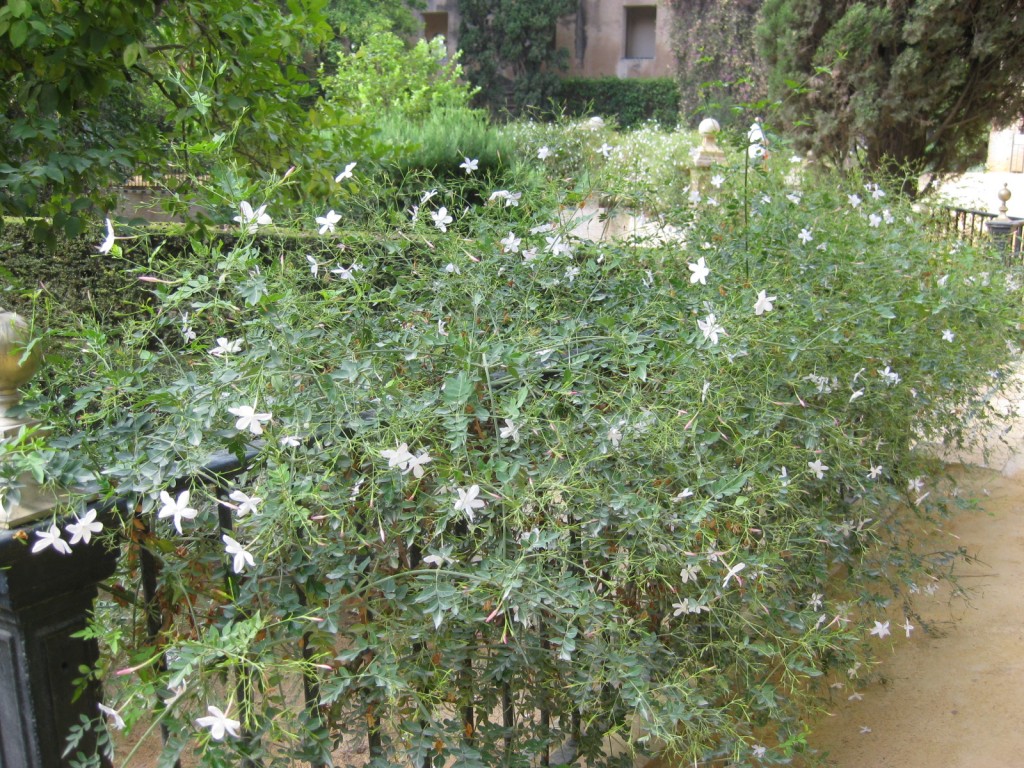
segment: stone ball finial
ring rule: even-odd
[[[1008,219],[1007,214],[1008,210],[1007,203],[1012,196],[1012,194],[1008,187],[1008,183],[1004,183],[1003,188],[996,194],[1001,202],[999,209],[1000,219]]]
[[[17,404],[20,399],[18,388],[27,383],[36,373],[42,360],[39,348],[35,347],[27,359],[22,363],[24,348],[32,338],[28,324],[21,316],[11,312],[0,312],[0,416],[5,415],[10,408]]]
[[[706,118],[701,121],[698,127],[698,132],[702,137],[712,135],[717,135],[720,131],[720,124],[713,118]]]

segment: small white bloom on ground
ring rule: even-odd
[[[237,503],[235,512],[238,517],[243,517],[250,513],[255,515],[259,513],[258,505],[264,500],[260,497],[256,496],[250,496],[243,491],[236,489],[231,492],[228,498]]]
[[[190,491],[182,491],[175,500],[167,491],[161,491],[160,498],[163,505],[158,515],[158,519],[173,518],[173,524],[179,535],[183,534],[181,523],[182,519],[194,519],[199,514],[197,510],[189,506]]]
[[[858,389],[853,392],[849,398],[849,402],[853,402],[853,401],[862,397],[865,393],[865,389]]]
[[[344,169],[335,178],[335,182],[338,183],[342,181],[353,177],[353,170],[356,166],[358,164],[354,161],[347,164]]]
[[[209,351],[209,354],[217,357],[236,353],[240,351],[243,343],[242,339],[238,339],[230,341],[225,337],[218,337],[216,346]]]
[[[575,278],[579,275],[580,271],[579,267],[571,266],[566,269],[565,273],[565,277],[571,285],[574,282]]]
[[[953,331],[949,329],[945,329],[942,333],[942,340],[949,342],[953,342],[955,338],[955,335]]]
[[[869,633],[870,635],[874,635],[880,638],[884,638],[890,635],[890,622],[888,621],[883,622],[875,621],[874,626]]]
[[[253,556],[236,540],[227,534],[223,534],[222,539],[225,545],[225,553],[233,558],[233,569],[236,574],[242,573],[247,565],[252,568],[255,565]]]
[[[754,757],[759,759],[764,757],[767,753],[767,749],[764,745],[756,744],[751,747],[752,754]]]
[[[88,510],[83,518],[76,515],[76,521],[67,525],[65,528],[66,532],[72,535],[69,545],[74,545],[80,542],[89,544],[93,534],[99,534],[103,529],[103,524],[97,520],[97,513],[94,508]]]
[[[869,214],[869,225],[873,228],[878,228],[882,222],[882,218],[876,214]]]
[[[610,156],[610,155],[614,148],[605,142],[599,147],[597,151],[607,160]]]
[[[860,727],[860,733],[863,734],[869,734],[873,731],[870,727],[863,725],[861,726]]]
[[[279,443],[282,447],[291,448],[299,447],[301,444],[300,438],[296,435],[286,435],[279,438]]]
[[[873,480],[878,478],[882,475],[883,469],[883,465],[871,465],[870,471],[867,476],[868,478]]]
[[[409,452],[407,443],[402,443],[394,450],[381,450],[382,457],[387,458],[389,462],[389,468],[393,468],[398,467],[403,469],[414,456]]]
[[[465,512],[471,523],[474,521],[474,510],[485,506],[484,500],[478,498],[480,490],[479,486],[475,484],[466,489],[456,488],[459,497],[454,506],[455,510]]]
[[[684,614],[699,614],[702,612],[710,612],[710,607],[695,600],[689,597],[672,605],[674,609],[673,613],[673,617],[677,617]]]
[[[259,226],[271,225],[272,221],[271,217],[265,213],[266,208],[265,204],[254,210],[247,201],[240,202],[240,215],[234,217],[234,221],[238,223],[251,234],[256,232]]]
[[[425,451],[418,455],[410,458],[406,463],[402,471],[403,475],[412,472],[413,476],[418,479],[422,478],[425,472],[424,465],[433,460],[429,453]]]
[[[56,525],[52,525],[45,531],[36,531],[36,535],[39,537],[33,546],[31,552],[36,553],[40,552],[48,548],[52,548],[60,554],[71,554],[71,549],[68,543],[61,538],[61,531]]]
[[[272,413],[258,413],[253,406],[244,405],[244,406],[233,407],[228,409],[229,413],[238,417],[234,427],[240,431],[248,431],[254,435],[259,435],[263,433],[262,423],[269,422],[272,418]]]
[[[820,593],[814,592],[811,597],[808,603],[809,607],[813,610],[818,611],[822,608],[823,601],[823,597]]]
[[[462,162],[459,167],[465,171],[468,176],[478,169],[480,160],[467,157],[465,156],[463,164]]]
[[[447,232],[447,225],[453,223],[453,217],[449,215],[446,207],[442,206],[436,211],[431,214],[435,227],[442,232]]]
[[[852,207],[857,208],[861,204],[862,200],[859,195],[855,194],[849,194],[848,197],[849,202]]]
[[[717,188],[721,188],[725,181],[725,177],[719,174],[713,175],[710,181],[713,186]]]
[[[899,374],[893,371],[891,371],[890,366],[886,366],[884,370],[878,370],[877,373],[882,378],[886,385],[891,387],[896,385],[901,381]]]
[[[509,232],[509,235],[501,240],[502,250],[503,253],[518,253],[521,243],[521,239],[516,237],[513,232]]]
[[[693,497],[694,493],[691,488],[688,487],[683,489],[680,493],[673,497],[672,501],[676,503],[680,503],[687,498]]]
[[[330,210],[323,216],[316,217],[316,222],[319,226],[319,234],[323,235],[327,232],[334,232],[336,225],[342,217],[332,209]]]
[[[519,425],[515,424],[512,419],[504,419],[506,427],[501,427],[499,435],[501,439],[512,439],[514,443],[519,443]]]
[[[767,296],[766,291],[761,290],[758,294],[754,309],[755,315],[759,316],[765,313],[773,310],[773,302],[778,298],[775,296]]]
[[[537,154],[537,158],[541,160],[546,160],[551,154],[550,148],[545,145],[539,148]]]
[[[699,283],[706,286],[706,279],[710,273],[710,269],[708,268],[704,257],[702,255],[695,264],[688,262],[688,268],[691,272],[690,279],[691,284]]]
[[[230,718],[219,708],[211,705],[208,709],[209,716],[199,718],[195,721],[198,726],[209,729],[211,738],[216,741],[222,741],[227,734],[235,738],[240,738],[240,722]]]
[[[113,247],[115,240],[115,235],[111,219],[106,218],[105,223],[107,231],[106,237],[98,248],[98,252],[102,254],[108,254]]]
[[[909,621],[909,619],[905,618],[904,623],[898,626],[905,630],[906,636],[908,638],[910,637],[912,632],[915,628]]]
[[[789,201],[795,204],[799,204],[801,201],[801,196],[797,193],[788,193],[786,196]]]
[[[319,265],[315,258],[308,254],[305,257],[310,267],[310,272],[314,277],[318,276],[319,269]]]
[[[718,322],[715,314],[711,313],[702,321],[698,319],[697,324],[703,335],[705,339],[710,341],[712,345],[717,345],[719,341],[719,334],[725,334],[724,328]]]
[[[802,228],[798,236],[801,241],[805,244],[810,243],[813,239],[813,235],[812,230],[806,228]]]
[[[609,429],[607,437],[612,444],[614,448],[618,448],[623,437],[623,432],[616,426],[614,426]]]
[[[458,266],[451,262],[446,265],[444,269],[446,273],[451,274],[461,274],[461,271]]]
[[[352,264],[348,268],[341,266],[331,270],[331,274],[342,280],[350,280],[354,279],[354,272],[361,268],[356,264]]]
[[[849,701],[859,701],[863,700],[863,696],[860,692],[855,692],[847,697]]]
[[[697,564],[690,564],[683,567],[680,572],[680,577],[683,583],[696,582],[701,575],[701,570]]]
[[[723,589],[727,587],[730,580],[735,577],[737,581],[740,581],[738,574],[741,571],[746,567],[745,563],[741,562],[736,565],[729,568],[722,585]]]
[[[915,493],[920,492],[923,488],[923,478],[919,476],[912,479],[908,482],[908,492]]]
[[[818,480],[823,479],[825,472],[829,470],[828,466],[823,464],[820,459],[817,459],[813,462],[808,462],[808,466]]]

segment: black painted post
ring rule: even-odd
[[[71,727],[80,723],[80,714],[92,719],[98,716],[99,691],[96,685],[86,686],[77,700],[75,681],[83,675],[79,667],[93,667],[99,656],[95,643],[71,637],[86,626],[87,615],[97,594],[97,583],[113,574],[118,554],[97,540],[77,543],[67,555],[57,552],[52,546],[33,553],[38,531],[48,531],[56,514],[66,514],[62,494],[40,486],[27,474],[18,478],[14,489],[0,486],[0,768],[61,768],[71,763],[61,757]],[[41,361],[38,351],[21,360],[30,335],[26,322],[16,314],[0,311],[0,441],[17,440],[29,422],[16,416],[19,399],[18,389],[32,377]],[[83,742],[80,747],[88,753],[93,745]]]
[[[97,718],[101,691],[93,684],[74,702],[75,680],[81,676],[80,666],[94,667],[99,655],[95,642],[70,637],[85,626],[87,614],[97,593],[97,583],[113,574],[118,552],[106,550],[104,543],[77,544],[70,555],[61,555],[51,548],[32,554],[30,543],[36,539],[32,526],[0,532],[0,768],[56,768],[70,764],[61,758],[70,728],[80,722],[80,715]],[[81,748],[88,752],[92,745],[83,742]],[[36,528],[49,528],[49,520]]]

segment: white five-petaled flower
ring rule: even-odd
[[[282,447],[291,448],[299,447],[302,443],[298,435],[286,435],[279,438],[279,443]]]
[[[756,744],[751,747],[752,754],[754,757],[759,759],[764,757],[767,753],[767,749],[764,745]]]
[[[423,466],[432,461],[432,457],[425,451],[417,455],[410,458],[406,463],[402,471],[402,475],[407,474],[411,471],[414,477],[418,479],[423,477],[425,471]]]
[[[702,332],[705,339],[710,341],[712,345],[717,345],[719,341],[719,334],[725,334],[724,328],[718,323],[715,313],[709,313],[705,319],[697,321],[698,327]]]
[[[869,225],[873,228],[878,228],[882,222],[882,218],[878,215],[873,213],[869,215]]]
[[[539,148],[537,154],[537,158],[541,160],[546,160],[551,154],[550,148],[545,145]]]
[[[923,478],[919,476],[912,479],[908,481],[908,492],[915,493],[919,493],[923,489],[924,483]]]
[[[872,480],[876,479],[881,476],[884,469],[882,465],[871,465],[871,467],[867,477]]]
[[[233,558],[233,571],[237,574],[242,573],[247,565],[253,568],[255,564],[253,556],[236,540],[227,534],[223,534],[222,539],[225,545],[225,553]]]
[[[724,577],[722,585],[723,589],[727,587],[730,580],[735,577],[737,581],[740,581],[738,574],[741,571],[746,567],[745,563],[741,562],[736,565],[729,568],[725,577]]]
[[[761,290],[758,294],[754,309],[755,315],[759,316],[766,312],[773,311],[773,302],[778,298],[775,296],[767,296],[765,290]]]
[[[93,534],[99,534],[103,529],[103,524],[97,520],[97,513],[94,508],[88,510],[83,518],[76,514],[76,521],[65,526],[65,531],[73,536],[68,544],[73,545],[82,542],[89,544]]]
[[[319,234],[323,235],[327,232],[333,232],[337,224],[342,217],[332,209],[323,216],[316,217],[316,222],[319,226]]]
[[[189,506],[190,491],[182,491],[175,500],[167,491],[161,491],[160,498],[163,506],[158,514],[158,518],[173,518],[173,524],[179,534],[183,534],[181,523],[182,519],[193,519],[199,514],[197,510]]]
[[[715,174],[710,181],[713,186],[719,189],[723,184],[725,180],[725,177],[719,174]]]
[[[233,220],[237,222],[251,234],[256,232],[259,226],[265,226],[272,223],[271,217],[265,213],[266,207],[266,203],[254,211],[249,202],[245,201],[240,203],[240,216],[235,216]]]
[[[234,428],[240,431],[248,431],[255,435],[259,435],[263,433],[262,423],[269,422],[272,418],[272,413],[258,413],[253,406],[244,405],[227,409],[230,413],[238,417]]]
[[[478,169],[479,164],[479,160],[474,158],[474,159],[465,156],[463,164],[462,162],[459,167],[465,171],[468,176]]]
[[[97,703],[97,707],[100,713],[111,718],[112,722],[111,725],[116,730],[122,730],[127,726],[124,720],[120,715],[118,711],[101,703]]]
[[[869,633],[870,635],[874,635],[880,638],[884,638],[890,635],[890,622],[888,621],[883,622],[875,621],[874,626]]]
[[[106,218],[105,223],[107,231],[106,237],[98,248],[98,252],[102,254],[108,254],[111,250],[115,241],[115,235],[112,223],[110,218]]]
[[[815,475],[818,480],[823,479],[825,472],[829,470],[828,466],[823,464],[820,459],[817,459],[813,462],[808,462],[808,467]]]
[[[877,373],[883,380],[887,386],[895,386],[900,382],[901,378],[899,374],[893,371],[891,371],[890,366],[886,366],[884,370],[878,370]]]
[[[692,563],[683,567],[680,572],[680,576],[682,583],[697,582],[701,575],[701,571],[699,565]]]
[[[955,335],[953,331],[949,329],[945,329],[942,333],[942,340],[949,342],[954,342]]]
[[[506,426],[501,428],[499,435],[501,439],[512,439],[515,443],[519,443],[519,425],[515,424],[512,419],[504,419]]]
[[[819,593],[813,592],[809,601],[808,606],[813,610],[818,611],[822,608],[823,600],[823,596]]]
[[[259,514],[258,505],[264,500],[260,497],[256,496],[250,496],[243,491],[236,489],[231,492],[228,498],[232,501],[237,502],[237,506],[235,512],[238,517],[243,517],[250,513],[255,515]]]
[[[447,232],[447,225],[453,223],[453,217],[449,215],[446,207],[442,206],[436,211],[431,214],[435,227],[442,232]]]
[[[68,543],[61,538],[61,532],[57,525],[52,525],[45,531],[36,531],[36,534],[39,538],[32,547],[31,553],[37,553],[47,548],[51,547],[60,554],[71,554],[71,549]]]
[[[623,433],[618,426],[612,426],[608,432],[608,439],[612,444],[617,449],[623,437]]]
[[[605,142],[598,148],[597,152],[601,154],[606,160],[610,155],[614,148]]]
[[[195,722],[198,726],[209,729],[211,738],[216,741],[222,741],[227,734],[235,738],[240,738],[240,721],[229,718],[220,708],[210,705],[208,709],[209,716],[197,718]]]
[[[710,270],[706,264],[705,258],[701,256],[696,263],[692,263],[688,262],[688,268],[691,272],[690,279],[691,284],[699,283],[706,286],[706,277],[710,274]]]
[[[398,467],[404,469],[413,456],[409,450],[407,443],[402,443],[394,450],[387,449],[381,451],[381,456],[389,460],[389,468],[393,468]]]
[[[474,521],[474,510],[485,506],[484,500],[478,498],[480,490],[479,486],[475,484],[466,489],[456,488],[459,497],[454,506],[455,510],[465,512],[471,523]]]
[[[305,257],[310,267],[310,272],[314,277],[318,276],[319,269],[319,265],[316,259],[312,255],[306,254]]]
[[[910,623],[908,618],[905,618],[903,625],[897,625],[905,630],[906,636],[908,639],[911,635],[911,632],[916,628]]]
[[[798,193],[794,192],[792,193],[787,193],[786,198],[791,202],[798,205],[801,201],[801,197]]]
[[[858,196],[856,193],[848,195],[849,202],[852,207],[857,208],[861,204],[862,200],[859,195]]]
[[[806,228],[802,228],[798,236],[801,241],[805,244],[810,243],[813,239],[813,235],[812,230]]]
[[[502,252],[507,253],[509,252],[518,254],[521,243],[521,239],[516,237],[512,231],[507,237],[500,240],[502,247]]]
[[[208,352],[209,354],[216,357],[233,354],[240,351],[243,343],[242,339],[238,339],[230,341],[225,337],[218,337],[216,346]]]
[[[335,178],[335,182],[339,183],[343,180],[354,177],[352,172],[358,163],[354,161],[347,164],[342,172],[339,173]]]

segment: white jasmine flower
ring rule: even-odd
[[[309,265],[311,274],[315,277],[318,276],[319,269],[319,265],[315,258],[307,253],[305,257]]]
[[[735,577],[739,582],[738,573],[746,567],[745,563],[741,562],[736,565],[729,568],[722,585],[723,589],[727,587],[730,580]]]
[[[271,217],[265,213],[266,207],[266,203],[254,211],[250,204],[246,201],[240,202],[240,216],[235,216],[233,220],[237,222],[251,234],[256,232],[259,226],[265,226],[272,223]]]
[[[446,207],[442,206],[436,211],[431,214],[435,227],[442,232],[447,232],[447,225],[453,223],[453,218],[449,215]]]
[[[828,466],[823,464],[820,459],[817,459],[813,462],[808,462],[808,467],[815,475],[818,480],[823,479],[824,473],[830,469]]]
[[[236,738],[240,738],[240,721],[229,718],[222,710],[214,706],[208,706],[209,716],[197,718],[196,723],[198,726],[209,729],[211,738],[216,741],[222,741],[226,734]]]
[[[598,148],[597,152],[601,154],[607,160],[610,156],[610,155],[614,148],[606,143],[604,143]]]
[[[891,371],[889,366],[886,366],[884,370],[876,371],[883,380],[887,386],[895,386],[901,381],[899,374],[893,371]]]
[[[881,476],[884,470],[883,465],[871,465],[870,470],[867,476],[869,480],[870,479],[874,480]]]
[[[697,323],[699,328],[702,332],[705,339],[710,341],[712,345],[717,345],[719,341],[719,334],[725,334],[724,328],[718,322],[714,313],[709,313],[704,321],[698,320]]]
[[[107,235],[98,248],[98,252],[102,254],[108,254],[112,249],[115,242],[115,235],[112,223],[110,218],[106,218],[105,223],[107,231]]]
[[[264,500],[260,497],[256,496],[250,496],[241,490],[237,489],[231,492],[228,498],[238,504],[235,510],[236,515],[241,518],[250,513],[255,515],[259,514],[258,505]]]
[[[710,269],[706,265],[705,259],[702,255],[695,264],[688,262],[688,268],[691,272],[690,279],[691,284],[699,283],[706,286],[706,279],[710,273]]]
[[[432,461],[432,457],[425,451],[418,455],[408,459],[402,471],[403,476],[411,472],[416,479],[422,478],[425,472],[423,466]]]
[[[243,339],[238,339],[230,341],[225,337],[218,337],[216,346],[208,352],[209,354],[217,357],[234,354],[240,351],[243,343]]]
[[[942,332],[942,340],[949,342],[954,342],[955,334],[949,329],[947,329]]]
[[[880,638],[884,638],[890,635],[890,621],[881,622],[875,621],[874,626],[869,633],[870,635],[874,635]]]
[[[459,167],[465,171],[467,175],[471,175],[474,171],[478,170],[479,163],[478,159],[472,159],[465,156],[463,164],[462,162]]]
[[[802,228],[798,236],[801,241],[805,244],[810,243],[813,239],[812,230],[806,228]]]
[[[301,445],[301,441],[297,435],[286,435],[279,438],[279,443],[282,447],[291,448],[299,447]]]
[[[712,177],[710,181],[713,186],[717,188],[721,188],[725,180],[724,176],[717,174]]]
[[[607,436],[608,439],[612,444],[614,448],[618,448],[623,436],[622,431],[616,426],[612,426],[609,430]]]
[[[500,429],[499,437],[503,439],[512,439],[514,443],[519,443],[519,425],[516,425],[512,419],[504,419],[506,426]]]
[[[862,200],[857,194],[849,194],[848,197],[849,202],[852,207],[857,208],[861,204]]]
[[[767,296],[766,291],[762,290],[758,294],[756,302],[754,306],[755,315],[759,316],[773,309],[773,302],[778,298],[775,296]]]
[[[240,431],[248,431],[255,435],[259,435],[263,433],[262,423],[269,422],[272,418],[272,413],[258,413],[253,406],[244,405],[227,409],[230,413],[238,417],[234,428]]]
[[[513,232],[509,232],[508,236],[500,241],[503,253],[518,253],[521,243],[521,239],[517,238]]]
[[[117,710],[111,708],[101,703],[97,703],[97,707],[100,713],[112,719],[111,726],[116,730],[122,730],[126,727],[126,723]]]
[[[39,537],[33,546],[31,552],[37,553],[51,547],[60,554],[71,554],[71,548],[68,543],[61,538],[61,532],[57,525],[52,525],[45,531],[36,531],[36,535]]]
[[[797,193],[788,193],[786,196],[789,201],[795,204],[799,204],[801,201],[801,196]]]
[[[537,154],[537,158],[541,160],[546,160],[551,154],[550,148],[545,145],[539,148]]]
[[[407,443],[402,443],[394,450],[381,450],[382,457],[387,458],[389,462],[389,468],[393,468],[398,467],[403,469],[414,456],[409,452]]]
[[[225,545],[225,553],[233,558],[233,569],[236,574],[242,573],[247,565],[252,568],[255,565],[253,556],[236,540],[227,534],[223,534],[222,539]]]
[[[882,218],[876,214],[873,213],[869,215],[869,225],[873,228],[878,228],[882,222]]]
[[[76,520],[65,527],[66,532],[72,535],[69,545],[76,545],[79,541],[89,544],[93,534],[97,534],[101,532],[103,528],[103,524],[97,520],[97,513],[94,508],[88,510],[84,518],[76,515]]]
[[[335,182],[339,183],[344,180],[353,177],[353,170],[356,166],[358,164],[354,161],[347,164],[344,169],[335,178]]]
[[[197,510],[189,506],[190,491],[182,491],[175,500],[167,491],[161,491],[160,498],[163,505],[158,514],[158,519],[173,518],[173,524],[179,535],[183,534],[181,523],[182,519],[195,519],[198,514]]]
[[[342,217],[332,209],[327,212],[324,216],[316,217],[315,221],[319,225],[319,234],[322,235],[328,232],[334,232],[336,225]]]
[[[479,486],[475,484],[466,489],[456,488],[459,497],[454,506],[455,510],[465,512],[471,523],[474,521],[474,510],[485,506],[484,500],[478,498],[480,490]]]

